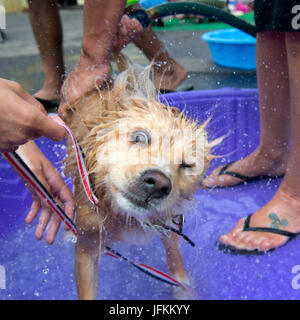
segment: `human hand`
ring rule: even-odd
[[[0,152],[11,151],[16,150],[18,146],[23,144],[29,140],[38,138],[40,135],[58,141],[62,140],[65,135],[65,130],[52,120],[48,118],[45,110],[42,105],[21,87],[18,83],[0,78]]]
[[[70,190],[58,172],[45,157],[33,141],[31,141],[18,148],[17,152],[53,197],[64,210],[68,217],[73,221],[74,215],[74,202],[72,194]],[[42,238],[48,224],[49,226],[46,237],[46,241],[48,244],[52,244],[59,229],[61,222],[61,220],[57,214],[53,212],[47,203],[46,200],[41,197],[32,186],[25,182],[27,187],[31,193],[32,197],[32,203],[31,208],[25,220],[26,224],[31,224],[41,210],[38,223],[35,234],[35,237],[39,240],[43,239]],[[67,225],[64,229],[68,230]]]
[[[136,39],[140,36],[143,30],[142,26],[138,20],[134,18],[132,19],[127,15],[123,15],[119,24],[118,31],[114,41],[113,47],[113,51],[114,53],[118,53],[124,48],[131,42]]]
[[[108,41],[107,39],[103,39],[103,43],[96,48],[95,47],[96,42],[100,43],[100,40],[96,41],[95,40],[91,41],[87,40],[83,41],[83,45],[80,57],[78,62],[75,66],[73,70],[67,78],[62,89],[62,94],[61,103],[58,111],[61,117],[63,118],[65,108],[67,104],[82,96],[96,87],[100,87],[110,76],[110,60],[112,52],[118,53],[128,44],[135,39],[142,33],[143,29],[142,25],[135,19],[130,19],[127,15],[123,15],[120,21],[117,32],[113,41]]]

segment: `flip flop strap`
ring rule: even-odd
[[[58,108],[60,103],[57,101],[50,101],[40,98],[36,98],[38,97],[34,98],[39,101],[44,107],[44,108],[49,109],[54,108]]]
[[[245,220],[244,225],[243,231],[248,231],[265,232],[272,233],[284,236],[291,238],[298,236],[300,233],[294,233],[280,229],[271,228],[265,227],[250,227],[250,223],[252,215],[253,214],[249,214]]]
[[[239,174],[235,172],[230,171],[226,171],[228,167],[232,165],[232,164],[236,162],[236,160],[234,161],[232,161],[228,163],[222,167],[219,173],[219,177],[221,175],[229,175],[233,177],[238,178],[244,181],[245,181],[250,178],[241,174]]]

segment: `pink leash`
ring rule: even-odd
[[[7,161],[37,192],[42,198],[46,200],[48,204],[54,212],[56,212],[62,221],[64,223],[68,226],[75,236],[77,236],[76,224],[68,217],[64,211],[46,189],[40,181],[26,164],[16,152],[4,152],[3,155]],[[77,164],[83,187],[88,198],[93,204],[98,204],[99,201],[92,191],[90,185],[88,176],[84,162],[84,158],[77,140],[70,128],[64,123],[62,119],[57,116],[53,116],[52,119],[64,127],[71,137],[75,149]],[[104,254],[128,262],[135,267],[148,275],[171,285],[177,286],[191,292],[191,289],[187,287],[175,279],[163,272],[159,270],[144,264],[138,263],[125,257],[116,251],[108,247],[107,246]]]

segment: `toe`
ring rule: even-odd
[[[265,251],[269,250],[272,246],[269,238],[263,233],[256,232],[250,231],[243,231],[244,227],[244,223],[245,219],[244,218],[239,220],[237,224],[231,231],[224,235],[219,238],[220,243],[234,247],[240,250],[250,250],[248,251],[256,250]]]
[[[261,243],[259,247],[260,247],[260,250],[265,251],[267,251],[281,246],[285,244],[288,240],[288,238],[283,236],[275,235],[276,236],[270,235],[269,237],[265,237],[265,238]]]
[[[272,245],[272,241],[268,240],[270,239],[266,239],[260,243],[259,248],[262,251],[266,251],[270,250],[273,246]]]
[[[216,185],[217,181],[218,175],[220,168],[216,168],[208,177],[204,178],[202,182],[204,186],[212,187]]]
[[[235,240],[235,238],[239,232],[240,233],[243,230],[244,222],[245,219],[240,219],[235,227],[230,231],[226,234],[221,236],[219,239],[219,241],[223,244],[231,245]]]
[[[261,245],[266,239],[267,241],[267,237],[263,235],[262,235],[258,237],[253,237],[252,241],[251,242],[253,246],[254,247],[258,249],[261,249],[262,248]]]
[[[222,166],[214,170],[211,175],[204,179],[202,183],[204,186],[211,187],[228,187],[236,185],[241,183],[242,181],[241,179],[225,174],[219,175],[220,171],[222,168]]]
[[[230,237],[226,234],[224,235],[223,235],[219,238],[219,242],[226,245],[230,245],[229,244],[231,241]]]

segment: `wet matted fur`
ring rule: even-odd
[[[64,120],[74,133],[77,138],[85,156],[85,163],[93,190],[101,203],[96,206],[91,204],[86,197],[80,182],[76,164],[75,155],[70,138],[66,139],[68,155],[65,173],[73,178],[76,204],[78,236],[75,255],[75,271],[79,299],[95,299],[97,291],[99,258],[107,245],[112,246],[115,241],[125,241],[159,231],[154,226],[161,223],[172,225],[172,219],[175,215],[184,213],[184,203],[190,199],[197,188],[212,158],[210,151],[219,141],[208,143],[205,128],[206,124],[200,125],[195,121],[188,118],[176,108],[166,106],[159,101],[151,81],[149,68],[143,69],[129,62],[124,56],[120,56],[118,62],[122,72],[105,88],[93,90],[66,107]],[[166,251],[166,259],[170,273],[181,282],[188,283],[182,257],[178,248],[177,234],[170,232],[160,234]]]

